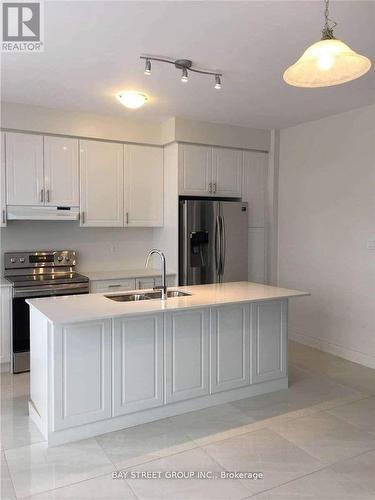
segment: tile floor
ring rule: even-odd
[[[326,500],[375,500],[375,371],[291,341],[289,351],[290,389],[214,407],[61,446],[48,448],[37,429],[27,416],[28,374],[17,375],[1,374],[1,499],[29,498],[38,499],[201,499]],[[124,470],[128,475],[132,471],[213,471],[219,474],[223,471],[246,471],[263,472],[264,479],[176,480],[112,479],[111,471]]]

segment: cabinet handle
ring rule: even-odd
[[[44,200],[44,191],[45,190],[41,189],[40,194],[40,200],[43,204]]]
[[[2,211],[2,221],[4,225],[6,222],[6,213],[5,209],[3,210]]]
[[[81,216],[81,221],[83,225],[85,222],[85,213],[86,212],[82,211]]]
[[[213,185],[213,191],[215,194],[217,190],[217,186],[216,181]]]
[[[107,286],[109,287],[107,288],[116,288],[121,286],[121,284],[112,284]]]
[[[47,189],[46,193],[47,197],[46,195],[47,199],[47,202],[50,202],[50,191],[51,190]]]
[[[209,193],[212,193],[212,183],[209,183]]]
[[[126,223],[128,226],[129,222],[129,214],[130,213],[126,212]]]

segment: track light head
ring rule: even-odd
[[[182,68],[182,73],[181,82],[185,83],[188,82],[188,73],[186,68]]]
[[[150,59],[146,59],[145,62],[145,67],[144,74],[146,75],[150,75],[151,73],[151,63]]]
[[[220,89],[222,88],[221,85],[221,79],[220,75],[216,74],[215,77],[215,84],[214,88],[216,89]]]

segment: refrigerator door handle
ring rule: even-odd
[[[220,217],[219,214],[216,218],[215,229],[215,261],[216,271],[218,275],[220,275],[221,261],[221,240],[220,221]]]
[[[223,216],[220,216],[221,222],[220,237],[221,241],[220,244],[221,250],[220,249],[221,260],[221,273],[223,276],[225,268],[226,248],[226,239],[225,224],[225,220]]]

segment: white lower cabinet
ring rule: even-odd
[[[184,310],[166,313],[166,358],[165,362],[166,370],[166,403],[176,402],[209,394],[209,343],[210,309],[202,309]]]
[[[163,405],[163,315],[161,314],[127,317],[114,320],[113,339],[113,415],[117,416]]]
[[[136,281],[136,289],[140,290],[153,289],[153,288],[155,285],[155,280],[152,276],[151,278],[137,278]]]
[[[253,383],[264,382],[285,377],[287,373],[287,300],[272,300],[252,304],[252,310],[251,314],[252,322],[253,342],[252,371],[253,369],[252,379]]]
[[[54,396],[53,409],[53,425],[54,431],[106,419],[111,417],[111,368],[112,334],[111,319],[66,325],[55,328],[53,338],[53,355],[55,360],[53,370],[53,390]]]
[[[233,304],[212,309],[211,318],[211,392],[214,393],[237,388],[245,386],[250,384],[250,305]]]

